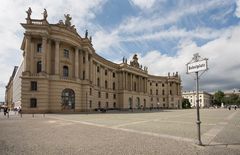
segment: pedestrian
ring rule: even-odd
[[[4,107],[4,113],[5,117],[8,112],[8,108],[6,107]]]
[[[236,111],[237,107],[236,104],[234,108]]]
[[[229,106],[228,109],[231,110],[231,106]]]

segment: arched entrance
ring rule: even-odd
[[[69,88],[65,89],[62,91],[62,109],[70,109],[68,110],[72,109],[75,109],[75,94],[73,90],[71,89],[67,89]]]

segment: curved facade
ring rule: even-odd
[[[177,73],[171,76],[157,76],[149,75],[146,68],[138,64],[137,54],[129,64],[124,58],[122,63],[118,64],[108,61],[97,54],[92,46],[91,39],[86,32],[85,36],[81,37],[76,31],[75,26],[70,23],[71,17],[65,14],[66,19],[63,23],[62,19],[56,24],[49,24],[46,17],[40,20],[32,19],[29,15],[25,23],[20,24],[25,28],[24,36],[21,48],[23,52],[24,59],[22,67],[22,75],[14,79],[21,78],[21,85],[20,90],[21,94],[19,100],[21,103],[22,111],[26,113],[37,112],[71,112],[90,111],[98,108],[117,109],[142,108],[160,107],[165,108],[181,108],[181,80]]]

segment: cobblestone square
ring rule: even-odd
[[[91,154],[115,154],[121,154],[125,155],[138,154],[148,155],[155,154],[233,154],[240,154],[240,115],[239,110],[215,109],[201,109],[200,112],[202,124],[201,123],[202,141],[205,146],[199,146],[195,144],[197,136],[196,117],[196,109],[188,110],[165,110],[140,113],[141,112],[105,113],[83,114],[46,114],[45,116],[41,114],[35,114],[34,117],[30,114],[18,115],[11,113],[9,119],[0,112],[0,154]]]

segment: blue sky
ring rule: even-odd
[[[194,53],[198,52],[201,56],[209,58],[209,71],[205,73],[200,82],[200,88],[207,91],[224,90],[235,88],[240,88],[240,62],[239,46],[240,30],[240,0],[137,0],[93,0],[89,1],[79,0],[43,0],[39,1],[29,0],[3,0],[0,8],[2,12],[0,16],[1,21],[0,25],[1,43],[0,52],[2,56],[0,59],[2,75],[0,77],[0,101],[4,99],[4,95],[5,87],[13,70],[13,66],[19,65],[22,59],[22,52],[20,48],[24,32],[19,23],[25,22],[26,15],[25,11],[31,6],[33,13],[31,18],[42,18],[43,9],[46,8],[48,12],[48,21],[51,23],[56,23],[68,13],[72,16],[72,24],[76,25],[78,33],[83,36],[86,29],[93,38],[93,46],[98,54],[109,60],[119,63],[123,57],[127,57],[129,61],[136,52],[139,56],[139,61],[144,65],[148,66],[150,74],[159,75],[167,75],[168,72],[179,72],[182,78],[183,90],[194,90],[194,78],[190,75],[186,75],[186,68],[185,64],[190,61]]]

